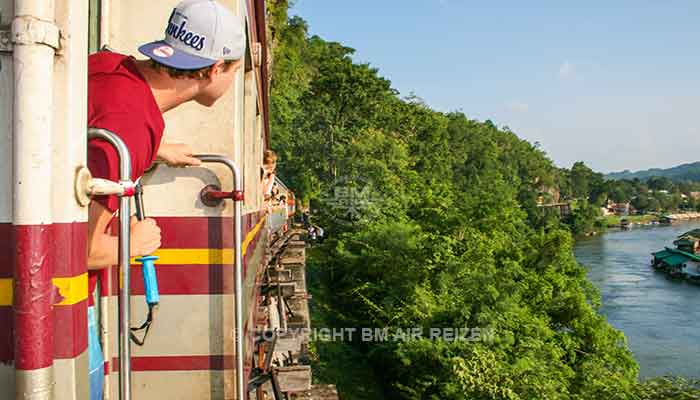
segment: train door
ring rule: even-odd
[[[49,1],[0,0],[0,164],[0,322],[0,399],[30,398],[43,399],[87,399],[87,274],[86,265],[87,209],[75,200],[75,175],[78,168],[85,165],[86,69],[88,2],[83,0]]]

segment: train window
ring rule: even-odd
[[[89,9],[88,38],[88,53],[90,54],[94,53],[98,51],[100,47],[100,18],[101,0],[89,0]]]
[[[255,149],[255,156],[252,160],[253,164],[253,169],[262,168],[262,156],[264,149],[263,143],[261,139],[261,133],[263,130],[263,121],[262,117],[258,109],[258,113],[256,117],[256,125],[257,129],[255,137],[256,148]],[[262,192],[261,182],[259,179],[255,179],[254,192],[255,190],[255,207],[259,210],[262,206],[262,201],[261,190]]]

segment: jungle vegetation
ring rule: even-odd
[[[320,360],[315,360],[314,378],[337,384],[345,399],[677,399],[700,394],[695,383],[665,377],[641,384],[637,382],[638,367],[621,332],[616,330],[597,311],[600,305],[599,293],[586,278],[585,268],[574,259],[571,228],[555,214],[536,205],[544,187],[571,187],[571,175],[557,168],[541,149],[493,122],[472,120],[462,112],[436,112],[416,96],[401,96],[372,65],[354,62],[352,48],[311,35],[303,18],[288,15],[288,0],[268,1],[273,55],[271,126],[273,149],[279,153],[278,174],[312,210],[314,222],[325,228],[327,240],[311,250],[307,261],[312,275],[312,306],[328,326],[386,328],[391,335],[406,329],[440,327],[480,328],[484,334],[477,340],[428,339],[365,341],[358,336],[346,343],[313,343]]]

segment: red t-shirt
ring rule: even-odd
[[[128,147],[131,158],[132,182],[140,177],[153,162],[160,144],[165,124],[161,113],[149,85],[137,69],[132,57],[110,52],[99,52],[90,56],[88,60],[88,127],[106,129],[118,135]],[[102,140],[89,140],[88,145],[87,164],[93,176],[119,182],[119,158],[113,146]],[[118,196],[97,196],[93,199],[112,212],[118,211],[119,201]],[[89,271],[89,294],[93,293],[96,286],[98,271]],[[91,294],[89,304],[93,304]]]

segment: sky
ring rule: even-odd
[[[597,171],[608,172],[629,169],[665,168],[700,159],[700,1],[647,0],[580,1],[354,0],[296,0],[291,13],[308,21],[311,33],[356,49],[354,60],[371,64],[404,96],[414,94],[439,111],[461,111],[471,118],[492,121],[499,126],[507,126],[521,138],[539,143],[557,165],[568,168],[576,161],[583,161]]]

